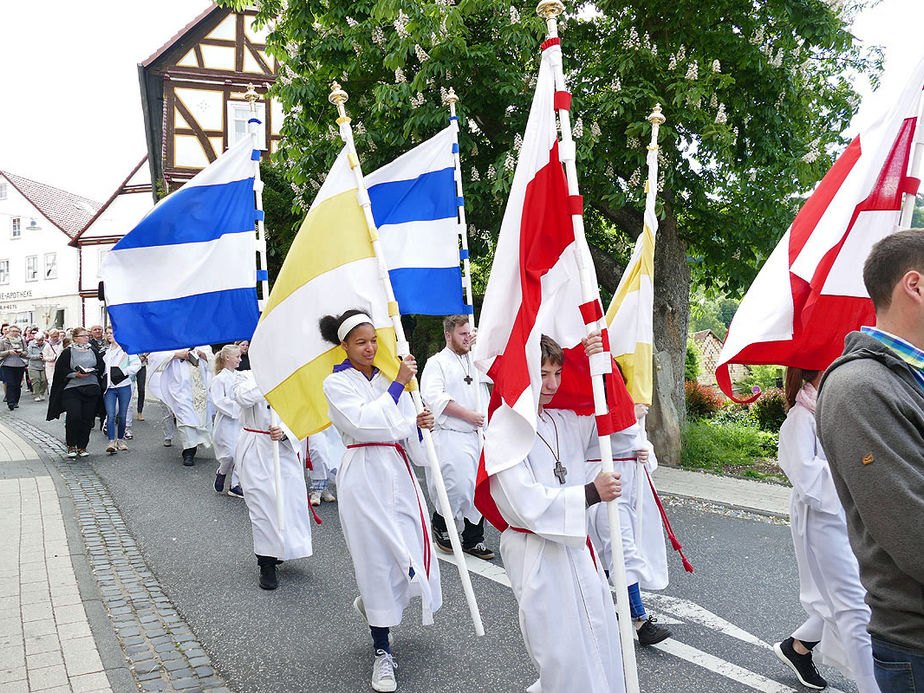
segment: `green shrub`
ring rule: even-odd
[[[761,395],[750,407],[752,413],[759,427],[765,431],[778,432],[786,416],[786,409],[785,394],[783,390],[778,388],[772,388],[764,391]]]
[[[686,400],[687,416],[692,420],[696,420],[710,417],[722,408],[724,398],[712,388],[701,384],[693,380],[687,380],[684,387]]]
[[[754,365],[749,367],[750,374],[736,383],[743,390],[751,390],[755,385],[762,390],[777,387],[778,378],[783,378],[783,368],[773,365]]]
[[[683,443],[681,455],[681,464],[686,467],[723,471],[726,465],[747,465],[755,459],[768,459],[777,457],[778,435],[767,431],[763,431],[753,426],[739,423],[730,423],[718,424],[712,421],[689,421],[683,429]]]
[[[684,374],[685,381],[696,381],[701,372],[700,358],[697,348],[691,339],[687,340]]]

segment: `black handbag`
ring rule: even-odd
[[[109,375],[109,380],[112,386],[116,386],[123,382],[129,377],[118,366],[114,366],[110,368]]]

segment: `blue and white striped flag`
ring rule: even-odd
[[[460,264],[458,207],[463,201],[457,198],[454,176],[454,129],[450,126],[420,145],[365,177],[373,215],[381,239],[393,289],[402,314],[443,315],[472,313],[472,307],[465,304]]]
[[[130,354],[174,349],[251,338],[259,317],[256,289],[254,158],[259,155],[248,138],[231,148],[174,193],[163,199],[105,255],[101,270],[109,313],[116,341]]]

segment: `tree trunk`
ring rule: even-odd
[[[686,255],[686,244],[677,235],[677,219],[670,214],[660,223],[657,235],[654,267],[654,388],[652,408],[647,420],[647,430],[660,462],[676,465],[680,460],[681,445],[680,432],[686,414],[683,380],[689,312],[690,270]]]

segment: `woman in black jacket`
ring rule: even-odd
[[[90,347],[88,331],[82,327],[73,329],[71,346],[64,349],[56,362],[49,400],[47,420],[57,419],[62,412],[66,412],[65,433],[69,458],[88,456],[87,446],[96,415],[104,416],[103,389],[100,376],[105,372],[102,357]]]

